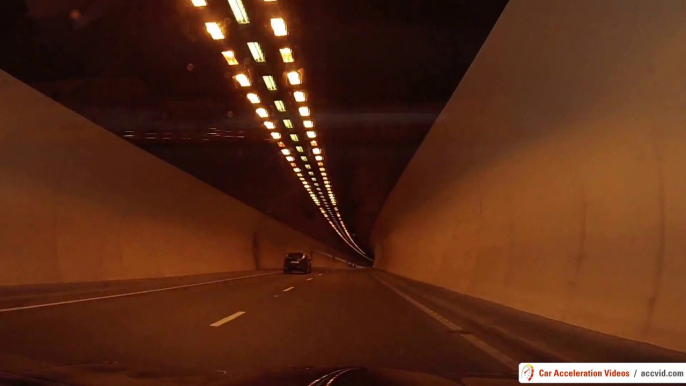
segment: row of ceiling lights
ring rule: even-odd
[[[263,120],[263,124],[277,144],[281,152],[322,214],[341,239],[362,256],[369,259],[364,252],[354,241],[340,215],[336,199],[324,163],[323,150],[316,140],[317,136],[309,107],[303,104],[308,101],[308,94],[301,89],[303,82],[303,71],[294,69],[285,71],[283,80],[285,84],[289,85],[295,90],[291,93],[301,119],[307,140],[302,144],[297,133],[287,134],[293,145],[291,149],[283,142],[284,136],[277,129],[277,123],[270,119],[269,111],[261,105],[263,99],[254,88],[248,71],[237,71],[233,77],[238,87],[250,90],[246,96],[250,104],[257,106],[255,111],[258,117]],[[241,0],[227,0],[238,24],[250,24],[250,19]],[[275,36],[283,40],[288,34],[287,24],[282,17],[271,17],[270,26]],[[247,46],[255,63],[266,63],[266,57],[259,42],[248,42]],[[207,31],[214,40],[224,40],[225,36],[222,26],[215,22],[206,22],[205,26]],[[293,51],[289,46],[279,48],[279,53],[284,64],[294,64]],[[226,50],[221,53],[229,66],[239,66],[239,61],[234,50]],[[326,194],[322,191],[306,153],[309,144],[310,155],[316,162]],[[276,91],[279,86],[272,75],[263,75],[262,79],[268,91]],[[275,109],[281,113],[287,113],[284,100],[274,100]],[[293,121],[288,117],[281,120],[286,129],[294,129]],[[190,0],[195,7],[207,7],[207,0]],[[266,3],[276,3],[276,0],[262,0]],[[296,161],[302,163],[305,170],[300,167]]]

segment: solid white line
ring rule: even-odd
[[[493,357],[506,366],[511,369],[518,369],[518,363],[508,356],[475,336],[470,334],[462,334],[461,337],[480,349]],[[427,314],[447,327],[452,331],[463,331],[463,329],[440,315],[422,304],[413,299],[390,284],[379,278],[374,275],[371,275],[377,280],[389,288]]]
[[[246,313],[244,311],[241,311],[237,312],[210,325],[212,327],[218,327],[241,316]]]
[[[313,278],[309,278],[305,281],[309,281],[313,280]]]
[[[158,292],[176,289],[185,288],[204,285],[230,281],[247,278],[263,276],[275,274],[281,272],[272,272],[270,273],[244,276],[199,283],[169,287],[150,290],[139,291],[127,293],[111,295],[73,300],[50,303],[16,307],[4,309],[0,309],[0,313],[31,309],[55,306],[69,304],[93,301],[97,300],[114,298],[130,296],[142,294]]]
[[[334,376],[327,382],[326,386],[330,386],[333,385],[334,381],[342,375],[346,373],[357,369],[355,368],[349,368],[351,369],[346,369],[340,372]]]
[[[288,288],[283,290],[283,292],[287,292],[295,288],[296,287],[290,287]]]
[[[310,383],[308,386],[320,386],[321,384],[320,382],[324,381],[327,377],[334,375],[343,371],[347,370],[348,369],[340,369],[324,375]]]

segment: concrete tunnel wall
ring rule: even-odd
[[[389,197],[375,225],[372,237],[377,268],[578,326],[682,351],[686,350],[686,48],[686,4],[680,1],[626,1],[514,0],[510,2],[477,57]]]
[[[260,268],[280,268],[288,251],[320,250],[340,256],[344,255],[272,219],[130,144],[46,97],[5,73],[0,71],[0,285],[72,282],[174,276],[255,269],[257,260]]]

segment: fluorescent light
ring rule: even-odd
[[[263,81],[264,79],[265,84],[269,90],[273,91],[277,89],[274,79],[272,76],[266,75],[268,76],[263,76]]]
[[[256,62],[265,62],[265,59],[264,54],[258,42],[248,42],[247,44],[252,56]]]
[[[307,173],[311,176],[314,176],[315,175],[314,172],[310,171]]]
[[[308,138],[316,138],[316,136],[317,136],[315,131],[307,131],[306,134]],[[308,126],[306,125],[305,125],[306,127]],[[306,120],[305,122],[307,122]]]
[[[310,140],[310,145],[315,147],[319,145],[318,144],[317,141],[313,140],[311,142]]]
[[[305,117],[310,116],[310,110],[308,107],[304,106],[300,107],[299,106],[299,111],[300,115]]]
[[[237,65],[239,64],[235,56],[235,55],[234,51],[230,50],[226,50],[228,51],[223,51],[222,54],[229,65],[234,66],[232,65]]]
[[[292,54],[292,50],[289,47],[278,49],[282,57],[283,62],[286,63],[292,63],[294,60]]]
[[[291,85],[298,85],[302,83],[301,76],[300,78],[300,73],[297,71],[291,71],[287,73],[287,77]]]
[[[294,99],[298,102],[305,102],[307,99],[305,92],[301,91],[296,91],[293,93]]]
[[[296,146],[296,149],[299,153],[303,153],[304,151],[304,149],[300,146]]]
[[[295,134],[290,134],[290,137],[293,142],[298,142],[299,140],[298,136]]]
[[[288,34],[286,24],[283,18],[272,18],[270,22],[271,22],[271,26],[274,32],[275,36],[285,36]]]
[[[263,118],[267,118],[269,115],[266,109],[259,107],[261,108],[256,109],[256,111],[257,115]]]
[[[243,87],[248,87],[251,85],[250,80],[247,75],[243,73],[240,73],[236,75],[235,74],[234,79]]]
[[[292,162],[296,159],[295,158],[291,156],[287,156],[286,159],[288,162]]]
[[[229,4],[234,15],[236,19],[239,24],[249,24],[249,19],[246,12],[241,0],[228,0]]]
[[[248,92],[247,97],[252,104],[255,104],[260,103],[260,99],[258,95],[255,93],[249,93]]]
[[[283,112],[285,112],[285,104],[280,100],[275,100],[274,103],[278,111]]]
[[[217,23],[213,22],[207,22],[205,24],[208,32],[214,40],[220,40],[225,38],[220,26]]]
[[[282,142],[278,142],[277,145],[281,148],[285,148],[285,144]],[[295,164],[292,165],[295,166]]]
[[[286,128],[293,128],[292,121],[291,123],[290,119],[284,119],[283,122]]]
[[[302,161],[307,162],[308,162],[308,160],[306,156],[302,156],[300,157]]]
[[[205,0],[191,0],[193,5],[196,7],[203,7],[207,6],[207,4]]]
[[[305,120],[304,119],[303,124],[305,128],[310,128],[314,127],[314,125],[313,121],[309,120]],[[309,138],[313,138],[315,137],[311,137]]]
[[[281,138],[281,134],[277,132],[271,132],[271,135],[273,139],[277,140]]]
[[[271,130],[275,129],[275,124],[273,122],[269,121],[265,121],[264,124],[264,125],[267,129]]]
[[[322,161],[323,159],[324,158],[320,155],[316,155],[318,156],[315,156],[315,160],[318,161]]]
[[[292,169],[295,171],[293,172],[300,173],[301,171],[301,169],[297,168]]]
[[[323,162],[318,162],[318,166],[324,166]]]
[[[283,149],[281,150],[282,154],[283,154],[287,156],[290,155],[290,150],[286,149]]]
[[[321,154],[321,149],[317,148],[313,148],[312,150],[313,154],[317,155]]]
[[[309,164],[305,164],[305,166],[307,169],[311,169],[311,166]]]

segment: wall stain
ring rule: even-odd
[[[581,272],[582,267],[586,257],[585,251],[587,236],[587,230],[588,204],[585,192],[582,187],[580,207],[580,224],[579,240],[577,252],[574,258],[574,272],[572,277],[568,284],[567,306],[563,308],[561,320],[566,320],[570,309],[570,304],[576,290]]]
[[[652,327],[657,300],[659,296],[661,287],[664,267],[666,235],[665,226],[665,202],[664,179],[662,163],[662,159],[653,142],[653,148],[656,158],[657,191],[658,197],[658,213],[659,217],[658,224],[658,246],[656,252],[656,263],[652,286],[652,292],[647,305],[647,317],[642,331],[644,335],[648,333]]]

